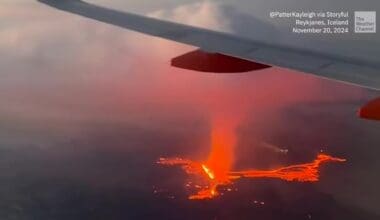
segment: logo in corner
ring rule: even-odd
[[[376,11],[355,11],[354,15],[355,17],[355,33],[376,33]]]

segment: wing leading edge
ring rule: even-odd
[[[299,49],[268,44],[238,37],[231,34],[219,32],[157,19],[130,13],[102,7],[78,0],[37,0],[58,9],[99,21],[146,34],[194,46],[198,47],[204,50],[226,55],[246,60],[253,61],[272,66],[276,66],[313,74],[322,77],[352,84],[376,90],[380,90],[380,63],[354,58],[347,56],[336,56]]]

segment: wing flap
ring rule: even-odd
[[[247,55],[250,59],[265,62],[270,62],[278,66],[294,69],[295,68],[301,68],[305,71],[317,70],[319,68],[324,65],[331,63],[331,61],[327,59],[323,58],[316,57],[305,55],[307,54],[293,53],[284,51],[272,48],[260,48]]]
[[[329,66],[322,67],[314,72],[314,74],[326,78],[334,79],[340,81],[358,85],[376,90],[380,90],[380,68],[344,62],[332,62]]]

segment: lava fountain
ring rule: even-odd
[[[237,142],[235,132],[240,120],[236,115],[229,117],[226,115],[222,114],[212,120],[211,141],[211,149],[207,160],[200,162],[179,158],[161,158],[156,162],[161,165],[172,166],[180,166],[187,174],[199,177],[206,184],[197,184],[196,187],[198,191],[194,194],[189,196],[189,199],[211,199],[216,197],[222,193],[218,192],[218,187],[232,185],[237,180],[243,178],[272,178],[281,179],[287,181],[310,182],[314,182],[318,181],[320,176],[319,171],[320,166],[324,163],[331,162],[343,162],[347,160],[335,157],[325,154],[319,154],[313,162],[298,164],[281,167],[270,170],[260,170],[252,169],[236,171],[233,170],[234,156],[234,149]],[[186,186],[192,185],[187,182]]]
[[[287,181],[312,182],[318,181],[320,176],[319,171],[320,165],[329,162],[342,162],[346,161],[345,159],[333,157],[326,154],[319,154],[314,161],[307,163],[286,166],[270,170],[261,170],[251,169],[239,171],[232,171],[234,155],[233,149],[236,143],[236,137],[234,132],[236,127],[234,120],[228,120],[227,118],[223,118],[223,120],[214,120],[211,135],[211,150],[208,159],[203,162],[196,162],[191,160],[179,158],[161,158],[156,162],[161,165],[172,166],[180,166],[187,174],[197,176],[204,180],[207,183],[203,185],[196,185],[199,190],[194,194],[189,196],[189,199],[211,199],[219,195],[218,187],[230,185],[239,178],[275,178]]]

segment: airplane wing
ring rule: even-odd
[[[176,23],[143,16],[102,7],[79,0],[37,0],[58,9],[99,21],[146,34],[194,46],[198,47],[203,51],[210,51],[230,57],[260,63],[265,65],[276,66],[286,68],[316,75],[322,77],[353,84],[376,90],[380,90],[380,63],[350,57],[349,55],[345,56],[337,56],[305,50],[288,47],[273,45],[239,37],[234,35]]]

